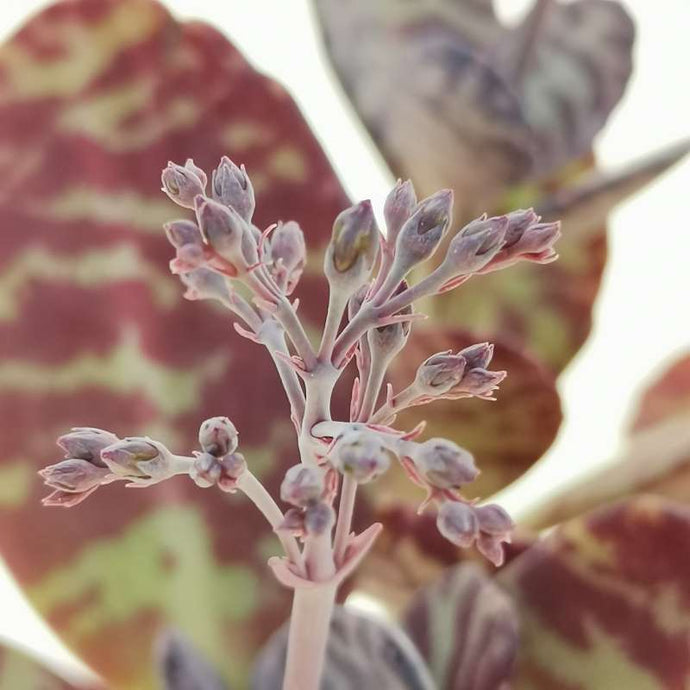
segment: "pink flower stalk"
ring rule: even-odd
[[[198,449],[178,456],[150,437],[122,438],[98,429],[78,428],[58,440],[67,457],[40,472],[54,492],[43,501],[48,505],[75,506],[105,484],[125,480],[129,486],[152,485],[181,474],[190,477],[199,487],[242,492],[257,506],[281,541],[285,553],[268,561],[278,580],[295,591],[284,683],[285,690],[317,690],[336,591],[366,554],[382,527],[374,524],[358,535],[351,528],[358,485],[375,481],[397,461],[408,476],[426,492],[420,510],[435,504],[440,534],[462,548],[473,545],[497,566],[503,561],[502,543],[509,540],[514,523],[498,505],[477,506],[460,493],[479,473],[472,454],[446,439],[417,440],[422,427],[406,432],[392,427],[398,411],[442,399],[472,397],[490,399],[507,372],[488,370],[494,350],[488,342],[432,355],[422,363],[408,387],[380,398],[388,364],[406,345],[413,322],[423,316],[413,310],[418,300],[450,290],[474,276],[524,260],[545,263],[556,257],[552,246],[559,235],[558,224],[543,224],[531,209],[473,221],[444,242],[451,229],[453,194],[446,189],[418,202],[411,182],[398,182],[385,203],[386,236],[378,229],[370,202],[360,202],[343,211],[334,221],[332,240],[324,255],[324,272],[329,284],[329,308],[319,345],[312,344],[289,297],[298,285],[306,259],[304,236],[297,222],[278,223],[263,232],[252,223],[255,204],[253,187],[245,169],[224,157],[212,176],[208,197],[208,176],[189,159],[184,166],[170,163],[162,174],[163,191],[180,206],[194,211],[196,218],[169,222],[164,229],[176,252],[170,268],[185,283],[187,299],[216,299],[229,308],[239,334],[267,348],[286,392],[297,433],[300,462],[288,470],[280,490],[284,511],[251,472],[251,461],[238,452],[239,434],[231,420],[221,416],[201,422]],[[333,388],[350,361],[358,368],[348,420],[333,420],[330,413]],[[434,271],[417,283],[409,284],[410,271],[440,252],[445,252]]]

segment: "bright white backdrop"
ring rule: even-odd
[[[560,380],[567,419],[555,444],[545,459],[503,498],[505,506],[516,512],[536,495],[547,492],[615,455],[630,409],[630,402],[650,378],[674,356],[690,348],[690,224],[688,220],[688,195],[690,188],[690,161],[686,161],[613,214],[610,226],[610,257],[596,309],[593,335]],[[258,68],[276,77],[291,91],[322,144],[347,189],[354,198],[371,198],[379,207],[392,181],[332,78],[319,50],[308,0],[167,0],[166,4],[180,16],[206,19],[222,29]],[[638,23],[635,73],[626,95],[596,146],[602,164],[611,168],[690,134],[690,98],[686,73],[690,60],[690,3],[686,0],[628,0],[626,4]],[[26,604],[0,562],[0,635],[44,653],[55,664],[69,663],[69,655]],[[4,39],[33,12],[48,3],[43,0],[25,0],[21,3],[3,1],[0,7],[0,39]],[[518,16],[529,3],[525,0],[502,0],[497,3],[505,17]]]

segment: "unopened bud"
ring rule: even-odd
[[[246,222],[251,220],[255,207],[255,197],[253,187],[243,164],[239,167],[224,155],[220,164],[212,174],[212,190],[213,198],[223,204],[233,208]]]
[[[271,236],[270,248],[274,271],[284,274],[284,281],[278,280],[278,284],[286,282],[286,292],[290,294],[299,281],[306,261],[306,246],[303,232],[298,224],[293,221],[280,223]]]
[[[494,536],[505,538],[510,535],[515,526],[513,521],[507,512],[500,506],[495,503],[476,507],[475,510],[479,523],[479,527],[481,531]]]
[[[292,467],[287,471],[280,489],[281,500],[299,507],[306,507],[317,502],[323,497],[325,489],[325,471],[318,467],[301,464]]]
[[[285,512],[283,522],[276,527],[276,531],[286,531],[294,536],[301,537],[304,535],[305,529],[305,511],[294,507],[289,509]]]
[[[178,219],[164,225],[165,232],[170,243],[176,248],[180,248],[187,245],[201,245],[203,242],[200,230],[194,222],[182,219]]]
[[[135,437],[128,437],[110,445],[101,451],[101,457],[113,474],[128,477],[145,477],[150,476],[149,472],[142,468],[141,464],[156,460],[161,452],[158,447],[145,438]]]
[[[498,217],[476,219],[466,226],[451,240],[446,257],[438,270],[449,274],[449,277],[472,274],[476,272],[488,264],[501,249],[509,222],[505,216]]]
[[[207,183],[207,176],[204,170],[197,166],[191,158],[187,158],[185,162],[185,168],[196,175],[200,181],[204,190],[205,190]]]
[[[84,492],[100,485],[103,479],[111,473],[107,468],[98,466],[85,459],[68,459],[40,470],[39,474],[47,486],[66,492]]]
[[[377,255],[379,246],[379,234],[370,201],[362,201],[340,213],[334,222],[332,238],[327,250],[324,263],[324,271],[329,281],[341,282],[346,281],[353,291],[358,289],[368,278]]]
[[[334,466],[339,472],[352,476],[357,483],[368,483],[386,471],[390,465],[391,454],[381,441],[377,433],[363,430],[356,430],[344,434],[335,444],[331,456]]]
[[[231,291],[226,277],[210,269],[203,267],[199,267],[187,273],[181,273],[180,278],[187,289],[184,294],[185,299],[192,301],[206,299],[215,299],[227,305],[230,299]]]
[[[539,223],[529,228],[524,234],[516,246],[521,255],[540,255],[545,252],[554,257],[556,253],[552,250],[553,244],[561,237],[560,222],[553,222],[551,223]]]
[[[204,185],[197,175],[188,168],[169,162],[167,167],[163,170],[161,178],[163,186],[162,189],[174,202],[181,206],[188,208],[194,208],[196,196],[204,194]]]
[[[118,437],[113,433],[103,430],[95,428],[82,427],[73,429],[68,433],[58,438],[57,442],[60,447],[65,451],[66,457],[71,458],[85,460],[99,467],[106,467],[100,456],[101,451],[106,447],[118,441]]]
[[[328,503],[322,502],[318,502],[308,507],[305,512],[304,517],[304,528],[306,533],[310,535],[322,535],[330,532],[335,523],[336,517],[334,509]]]
[[[196,208],[197,219],[203,236],[212,248],[224,258],[232,262],[238,260],[242,255],[242,245],[243,237],[248,230],[247,224],[235,210],[212,200],[198,198]]]
[[[469,371],[476,368],[480,368],[485,369],[490,362],[493,356],[494,346],[489,343],[485,342],[466,347],[457,354],[465,359],[466,365],[466,370]]]
[[[236,427],[227,417],[220,416],[205,420],[201,425],[199,431],[198,438],[201,448],[206,452],[219,458],[234,452],[238,445],[238,433]]]
[[[247,465],[245,458],[241,453],[234,452],[227,455],[219,460],[222,470],[222,477],[235,480],[239,479],[246,469]]]
[[[521,209],[513,211],[507,214],[508,224],[504,240],[504,248],[507,249],[511,247],[519,241],[527,229],[535,224],[539,221],[540,218],[531,207],[530,209]]]
[[[507,540],[484,532],[480,532],[476,541],[476,546],[480,553],[484,556],[498,568],[503,564],[505,556],[502,544]]]
[[[503,371],[489,371],[484,369],[476,368],[465,373],[460,383],[455,386],[450,393],[448,397],[462,397],[473,396],[483,398],[490,397],[492,393],[496,390],[501,382],[505,379],[507,372]]]
[[[417,372],[415,380],[416,387],[426,395],[437,396],[445,394],[458,384],[462,378],[466,367],[466,360],[462,356],[453,354],[450,350],[446,352],[434,354],[422,363]]]
[[[438,511],[436,524],[440,533],[452,543],[462,548],[467,548],[473,544],[479,533],[478,520],[473,507],[458,501],[445,501]]]
[[[416,194],[413,186],[410,180],[403,181],[398,180],[395,186],[388,195],[384,204],[384,216],[386,223],[386,243],[395,247],[397,237],[401,229],[405,223],[413,213],[417,204]]]
[[[474,462],[472,454],[451,441],[440,438],[433,438],[417,446],[412,459],[417,467],[423,474],[430,484],[440,489],[457,489],[468,483],[472,482],[479,474]]]
[[[197,486],[204,488],[208,488],[217,484],[221,476],[221,468],[217,457],[209,453],[205,452],[203,453],[196,453],[194,462],[189,471],[190,476]]]
[[[452,217],[453,195],[452,190],[442,190],[418,203],[414,213],[404,224],[400,230],[396,243],[396,254],[393,266],[392,272],[403,277],[415,266],[431,257],[441,242],[448,229]]]

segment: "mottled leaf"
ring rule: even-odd
[[[477,565],[465,564],[447,570],[442,578],[418,592],[405,616],[405,628],[427,662],[439,690],[498,690],[510,679],[518,646],[518,621],[516,612],[510,599]]]
[[[520,648],[513,690],[610,690],[615,687],[630,690],[679,690],[690,685],[690,559],[690,509],[657,497],[639,497],[568,521],[501,571],[497,581],[514,599],[520,618]]]
[[[435,690],[426,665],[407,636],[398,628],[349,609],[336,607],[332,618],[321,690],[367,690],[377,688],[388,690]],[[287,627],[283,627],[269,641],[258,658],[252,682],[252,690],[281,690],[287,646]]]
[[[238,497],[198,489],[183,478],[144,492],[109,486],[70,511],[39,507],[43,489],[34,471],[60,457],[54,439],[73,425],[100,426],[122,435],[149,433],[180,453],[195,448],[198,425],[204,418],[227,414],[240,430],[243,452],[254,470],[275,493],[284,467],[294,463],[295,443],[288,407],[267,354],[234,334],[227,313],[206,303],[187,303],[167,266],[172,254],[160,224],[182,214],[160,191],[160,170],[168,160],[183,161],[188,157],[210,170],[224,153],[247,165],[257,192],[257,225],[295,217],[304,229],[311,249],[325,241],[332,219],[348,203],[325,158],[291,99],[277,84],[257,74],[223,36],[206,24],[175,22],[161,5],[149,0],[72,0],[50,6],[0,48],[0,447],[0,550],[31,600],[66,642],[117,689],[146,690],[155,684],[151,645],[161,627],[181,628],[199,650],[220,667],[232,649],[233,664],[221,667],[234,680],[246,674],[255,650],[286,615],[289,593],[274,582],[264,563],[279,548],[261,516]],[[309,270],[303,279],[301,312],[309,323],[323,311],[326,289]]]
[[[216,671],[180,633],[171,631],[166,633],[160,642],[159,659],[158,658],[159,673],[164,690],[226,690],[228,686],[222,681]]]
[[[37,660],[17,650],[0,644],[0,690],[88,690],[86,686],[70,684],[43,667]]]
[[[625,449],[619,456],[593,472],[577,479],[544,501],[536,503],[520,520],[523,525],[539,529],[573,517],[616,499],[641,493],[657,494],[690,504],[690,357],[686,356],[670,366],[643,396],[633,427],[634,431],[626,441]]]

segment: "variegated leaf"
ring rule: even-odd
[[[428,671],[419,653],[402,630],[346,608],[336,607],[331,623],[321,690],[373,690],[378,688],[388,690],[436,690]],[[284,671],[287,645],[287,628],[283,627],[270,640],[258,658],[252,684],[252,690],[281,690]]]
[[[171,253],[160,224],[181,214],[159,191],[161,166],[190,157],[209,170],[224,153],[246,164],[257,190],[257,224],[292,218],[301,222],[313,250],[326,240],[331,222],[347,201],[324,156],[289,96],[276,84],[256,73],[222,35],[206,24],[177,22],[153,0],[70,0],[48,7],[0,48],[0,245],[0,550],[33,603],[69,645],[116,688],[147,690],[155,684],[151,645],[161,626],[181,628],[199,650],[233,679],[243,678],[256,649],[287,613],[288,593],[274,582],[264,563],[279,548],[261,516],[239,498],[199,490],[183,478],[144,492],[109,486],[71,511],[41,509],[37,469],[59,457],[54,438],[73,425],[101,426],[122,434],[150,433],[181,453],[196,447],[196,431],[201,420],[219,414],[230,416],[239,428],[245,457],[273,493],[296,451],[288,407],[267,354],[234,334],[227,314],[213,305],[184,302],[181,287],[167,270]],[[308,270],[303,280],[301,312],[309,322],[324,310],[326,287]]]
[[[518,647],[519,627],[516,611],[508,595],[477,565],[465,564],[447,570],[442,578],[418,592],[405,615],[405,628],[427,662],[439,690],[500,690],[510,680]]]
[[[613,500],[643,492],[663,496],[690,504],[690,356],[685,356],[671,365],[643,396],[633,427],[633,432],[626,441],[625,449],[617,458],[590,474],[582,477],[542,502],[537,502],[520,520],[521,524],[537,529],[545,527],[581,514]]]
[[[690,552],[690,509],[658,497],[638,497],[566,522],[500,572],[496,580],[513,597],[520,619],[520,648],[513,690],[610,690],[621,687],[627,690],[679,690],[690,685]]]

